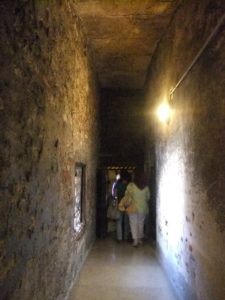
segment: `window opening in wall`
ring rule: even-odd
[[[74,229],[77,234],[79,234],[82,230],[85,224],[84,208],[85,194],[85,165],[81,163],[76,163],[75,166],[74,186],[75,205],[74,210]]]

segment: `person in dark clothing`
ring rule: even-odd
[[[118,241],[127,240],[128,240],[130,228],[129,227],[129,220],[127,214],[118,210],[119,214],[119,218],[116,221],[116,236]],[[129,175],[127,171],[121,171],[120,178],[115,184],[112,193],[113,197],[117,199],[117,200],[118,205],[120,201],[124,196],[127,186],[129,179]]]

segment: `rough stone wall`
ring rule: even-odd
[[[155,131],[157,174],[157,240],[161,258],[181,299],[216,300],[225,299],[225,254],[224,250],[225,242],[225,187],[224,183],[225,175],[225,75],[225,22],[187,76],[175,91],[171,102],[173,113],[169,123],[163,125],[154,121],[152,125]],[[170,90],[178,81],[216,25],[225,11],[224,1],[191,1],[184,1],[159,45],[151,66],[151,71],[149,75],[148,108],[153,111],[157,106],[168,94]]]
[[[0,163],[1,167],[0,222],[0,300],[14,299],[33,300],[62,300],[68,297],[69,290],[95,237],[95,193],[97,129],[97,112],[98,96],[93,72],[89,61],[86,43],[82,35],[82,30],[74,6],[74,1],[16,1],[1,1],[0,6],[1,53],[0,58]],[[74,172],[75,162],[86,163],[86,199],[85,204],[86,226],[83,234],[78,240],[73,229],[74,197]]]

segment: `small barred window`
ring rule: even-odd
[[[84,208],[85,188],[85,165],[81,163],[76,163],[75,168],[74,185],[75,189],[74,194],[75,203],[74,212],[74,229],[77,234],[79,234],[80,233],[84,226]]]

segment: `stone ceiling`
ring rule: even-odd
[[[97,74],[101,88],[120,89],[142,89],[144,85],[147,72],[152,56],[156,48],[157,44],[168,25],[174,12],[180,1],[178,0],[91,0],[78,0],[77,5],[77,9],[85,30],[94,57]]]

